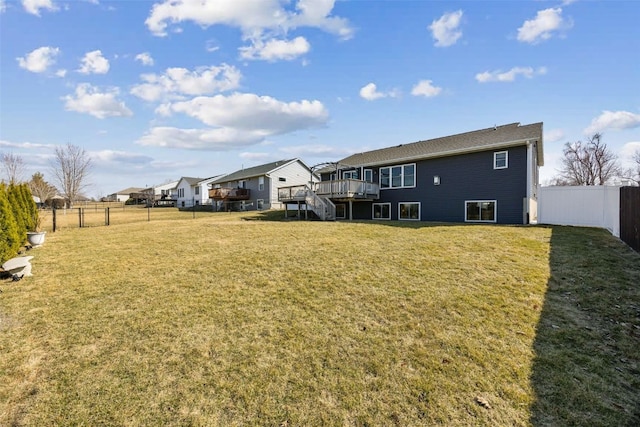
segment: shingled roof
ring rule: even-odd
[[[399,162],[461,154],[486,150],[504,148],[524,144],[528,141],[537,142],[538,163],[541,167],[543,163],[542,122],[521,126],[519,122],[449,136],[427,140],[354,154],[339,161],[341,167],[350,166],[355,167],[387,164],[391,162]]]
[[[253,177],[265,175],[277,168],[281,167],[289,163],[298,160],[294,158],[295,159],[282,160],[240,170],[234,172],[223,176],[218,179],[211,182],[210,184],[217,184],[245,179]]]

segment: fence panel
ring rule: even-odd
[[[620,237],[620,217],[619,213],[620,199],[620,186],[585,186],[581,187],[567,186],[559,186],[557,187],[542,187],[539,192],[538,207],[538,223],[543,224],[585,226],[606,228],[616,237]]]
[[[640,187],[621,187],[620,192],[620,238],[635,250],[640,252]]]

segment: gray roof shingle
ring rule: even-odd
[[[537,142],[538,160],[538,165],[543,166],[542,122],[526,125],[520,125],[520,123],[514,123],[438,138],[406,144],[354,154],[343,159],[339,162],[341,167],[350,166],[355,167],[373,165],[382,165],[390,162],[407,161],[433,157],[440,157],[525,144],[528,141]]]
[[[249,168],[242,169],[226,175],[224,175],[218,179],[211,182],[210,184],[217,184],[234,181],[245,179],[253,177],[260,176],[267,174],[271,171],[275,169],[298,159],[289,159],[287,160],[281,160]]]

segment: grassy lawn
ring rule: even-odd
[[[250,221],[256,214],[183,213],[167,210],[150,221],[48,233],[45,246],[31,251],[34,276],[15,283],[0,281],[0,425],[238,425],[296,426],[301,425],[636,425],[640,417],[640,256],[604,231],[584,228],[476,226],[380,222],[355,223],[343,222]]]

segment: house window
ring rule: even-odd
[[[180,198],[184,197],[184,188],[180,188],[178,191],[178,197],[182,197]]]
[[[262,176],[261,175],[258,179],[258,191],[263,191],[264,189],[264,177]]]
[[[465,222],[496,222],[496,208],[497,202],[494,200],[478,200],[474,201],[465,201]]]
[[[278,180],[280,182],[286,182],[286,177],[279,177]]]
[[[391,203],[373,203],[373,219],[380,219],[391,220]]]
[[[380,189],[393,188],[398,188],[415,187],[415,164],[409,164],[407,165],[400,165],[380,168]]]
[[[346,217],[346,205],[344,204],[337,204],[335,205],[336,211],[336,218],[341,219],[347,218]]]
[[[256,202],[257,210],[263,210],[264,208],[264,200],[262,199],[257,199],[257,204]]]
[[[369,182],[373,182],[373,173],[372,169],[364,169],[363,173],[364,175],[364,181]]]
[[[195,188],[195,195],[199,195],[200,193],[200,188],[201,187],[197,186]]]
[[[499,152],[494,152],[494,169],[501,169],[508,168],[508,151],[503,151]]]
[[[239,180],[238,183],[238,188],[242,188],[242,189],[246,188],[246,180]]]
[[[344,171],[342,175],[343,177],[343,179],[358,179],[358,175],[357,171]]]
[[[401,220],[420,220],[420,202],[399,202],[399,214],[398,218]]]

